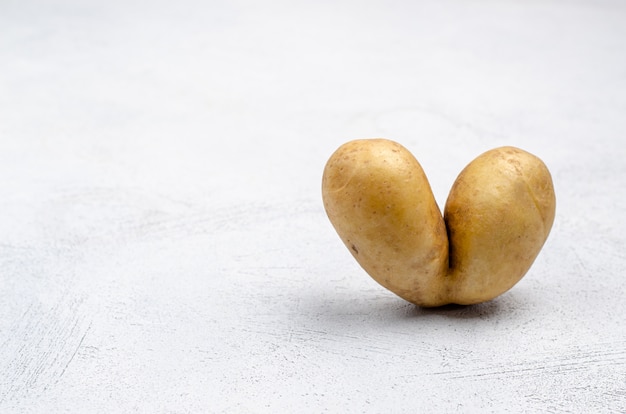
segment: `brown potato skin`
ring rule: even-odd
[[[475,159],[460,173],[451,190],[445,208],[444,216],[450,242],[450,266],[448,280],[450,301],[459,304],[472,304],[487,301],[507,291],[521,279],[531,266],[545,242],[554,220],[556,200],[551,176],[545,164],[536,156],[514,147],[503,147],[488,151]]]
[[[348,249],[363,268],[380,284],[408,301],[426,306],[437,306],[447,302],[445,292],[440,291],[441,277],[448,269],[448,244],[444,223],[425,174],[416,159],[401,145],[385,139],[354,140],[341,146],[330,158],[325,168],[322,183],[322,194],[325,208],[331,222]]]
[[[374,280],[406,300],[421,306],[430,307],[451,303],[472,304],[487,301],[505,292],[521,279],[532,264],[548,236],[555,215],[555,196],[550,173],[540,159],[518,148],[504,147],[486,152],[470,163],[461,173],[453,185],[445,209],[445,224],[421,166],[412,154],[398,143],[381,138],[351,141],[341,146],[330,158],[325,167],[322,182],[322,195],[328,217],[351,254]]]

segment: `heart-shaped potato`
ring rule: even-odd
[[[492,299],[508,290],[521,279],[531,266],[548,236],[555,216],[555,196],[550,173],[542,161],[534,155],[513,147],[496,148],[479,156],[461,172],[454,184],[447,201],[443,218],[434,198],[428,181],[420,165],[410,152],[398,143],[384,139],[354,140],[343,145],[331,156],[324,170],[322,186],[324,205],[329,218],[345,245],[370,276],[383,286],[406,300],[421,306],[437,306],[451,303],[474,304]]]

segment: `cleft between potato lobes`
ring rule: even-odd
[[[465,168],[453,186],[445,208],[445,223],[423,170],[413,155],[398,143],[384,139],[353,140],[341,146],[330,158],[325,168],[322,181],[322,195],[327,215],[345,245],[361,266],[374,280],[406,300],[421,306],[437,306],[449,303],[469,304],[489,300],[511,288],[530,267],[544,242],[554,217],[554,195],[550,175],[539,159],[523,151],[510,147],[493,150],[482,155]]]

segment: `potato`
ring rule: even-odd
[[[484,153],[469,164],[455,181],[446,204],[444,220],[434,198],[428,181],[418,161],[401,144],[385,139],[353,140],[341,146],[330,158],[323,172],[322,195],[327,215],[345,245],[366,272],[381,285],[408,301],[427,308],[451,303],[472,304],[489,300],[507,291],[523,277],[532,264],[548,236],[555,214],[555,197],[550,173],[540,159],[522,150],[511,147],[498,148]]]
[[[521,279],[533,263],[547,238],[554,220],[556,201],[551,176],[547,168],[539,158],[525,151],[510,146],[491,150],[479,156],[462,171],[454,183],[445,206],[444,215],[448,233],[450,249],[450,264],[448,274],[451,301],[460,304],[471,304],[489,300],[507,291]]]

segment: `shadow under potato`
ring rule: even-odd
[[[315,316],[318,320],[337,321],[358,320],[362,321],[371,320],[371,323],[428,319],[435,317],[440,317],[452,319],[486,319],[509,313],[515,309],[521,307],[524,300],[523,288],[514,292],[510,292],[486,302],[472,305],[466,305],[450,304],[437,307],[421,307],[408,302],[394,295],[390,292],[380,292],[373,294],[370,290],[363,292],[357,297],[336,291],[322,292],[308,291],[308,297],[300,299],[299,312],[304,312]]]
[[[478,304],[468,305],[449,304],[437,307],[427,308],[421,307],[411,304],[407,304],[407,310],[404,316],[410,318],[417,317],[421,317],[429,315],[438,315],[453,318],[469,319],[472,318],[485,318],[506,310],[509,306],[503,306],[501,298],[496,298],[489,301]]]

